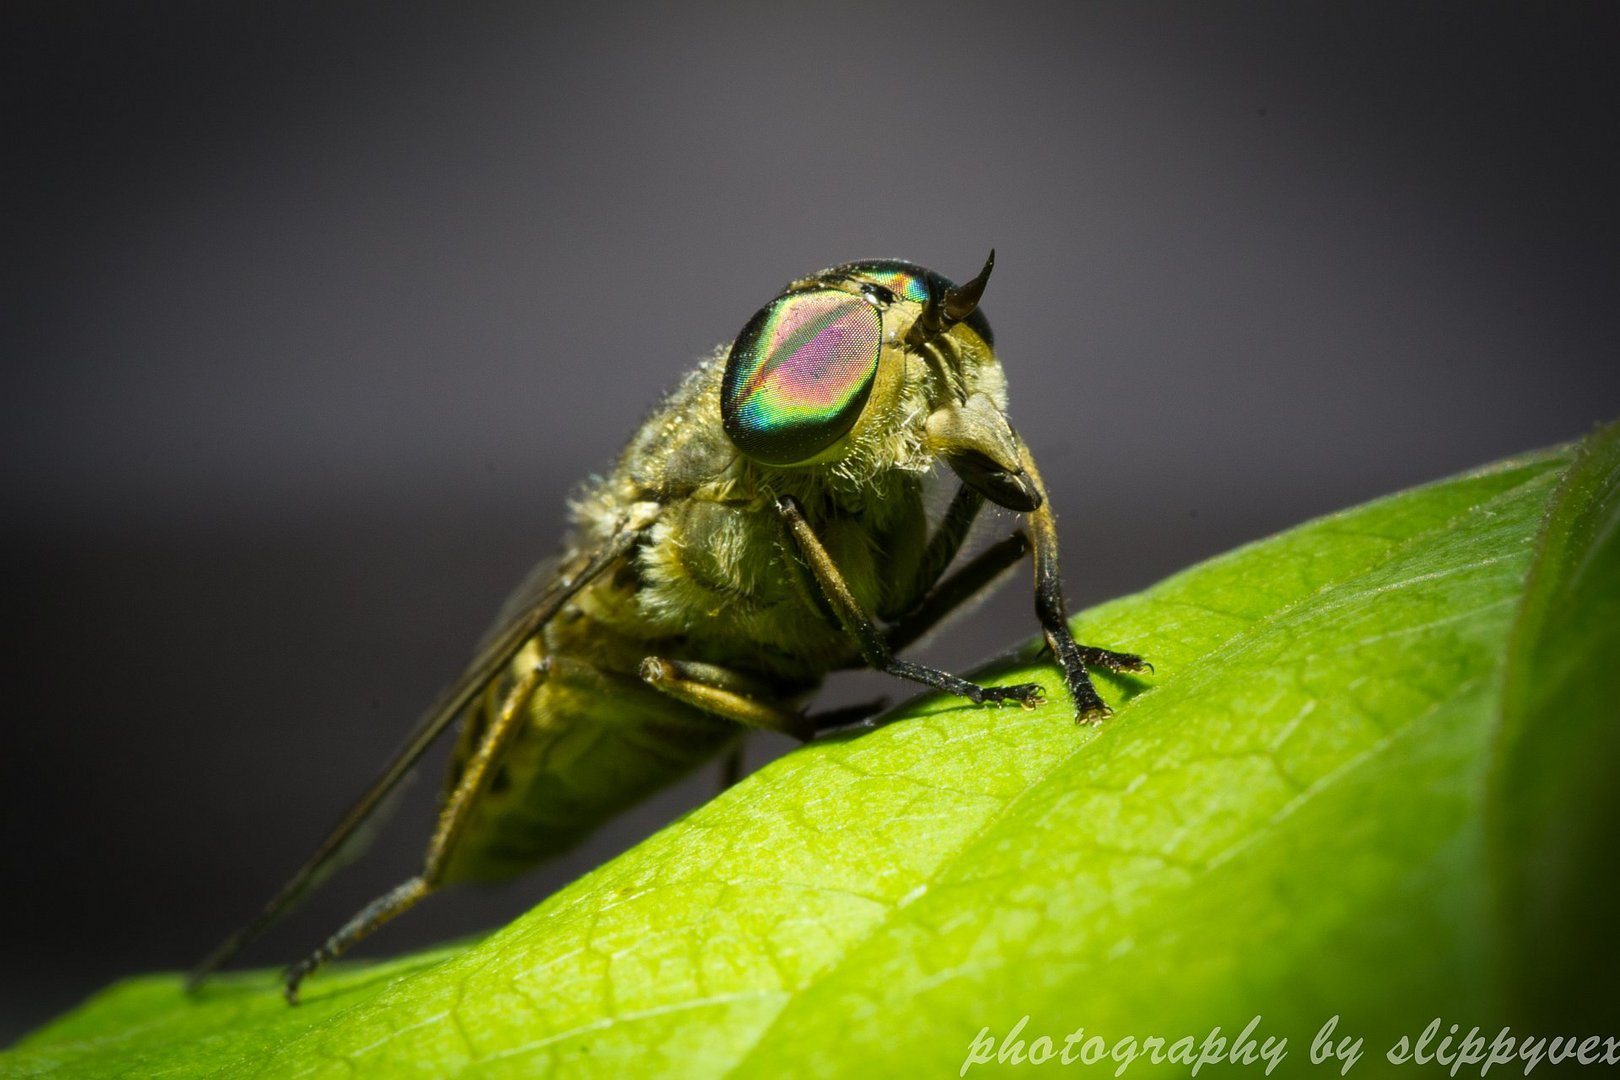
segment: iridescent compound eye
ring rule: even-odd
[[[936,273],[911,263],[898,260],[870,260],[846,264],[836,268],[833,272],[846,274],[883,285],[898,297],[916,303],[925,303],[929,300],[931,284],[941,292],[952,284]]]
[[[823,288],[787,293],[760,310],[739,333],[728,358],[721,389],[721,409],[725,430],[735,445],[752,459],[771,465],[789,465],[807,461],[838,440],[853,427],[871,391],[883,338],[881,313],[863,299],[835,289]]]
[[[918,304],[926,304],[932,299],[942,298],[956,283],[934,271],[908,261],[907,260],[865,260],[844,264],[825,272],[829,275],[838,275],[883,286],[898,298]],[[993,344],[993,336],[989,325],[981,310],[976,308],[964,321],[988,344]]]

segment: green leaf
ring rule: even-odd
[[[1620,786],[1615,783],[1620,753],[1620,700],[1614,668],[1620,656],[1620,423],[1588,439],[1555,496],[1511,646],[1488,817],[1498,861],[1507,991],[1519,1016],[1552,1027],[1580,1022],[1597,1031],[1620,1015],[1620,925],[1614,918],[1616,844],[1620,839]]]
[[[1309,1068],[1312,1036],[1336,1015],[1335,1039],[1365,1037],[1359,1076],[1391,1070],[1383,1051],[1434,1019],[1492,1030],[1515,1011],[1503,983],[1525,969],[1529,928],[1603,915],[1577,874],[1543,890],[1548,837],[1559,838],[1553,870],[1612,830],[1615,666],[1616,480],[1613,430],[1579,455],[1562,447],[1377,501],[1235,551],[1076,619],[1081,640],[1147,653],[1157,674],[1104,682],[1118,714],[1100,729],[1076,728],[1052,669],[1029,650],[996,666],[996,678],[1045,683],[1051,703],[1038,711],[986,710],[932,697],[905,706],[880,728],[798,749],[479,943],[387,963],[339,965],[306,984],[304,1005],[287,1009],[271,972],[229,976],[187,999],[176,975],[147,976],[115,985],[0,1058],[4,1075],[408,1076],[653,1075],[937,1075],[962,1069],[970,1053],[1063,1046],[1077,1027],[1111,1050],[1125,1037],[1204,1040],[1216,1024],[1228,1040],[1255,1019],[1254,1043],[1286,1038],[1284,1076]],[[1589,819],[1557,796],[1571,773],[1608,816]],[[1537,735],[1563,723],[1579,734],[1542,743]],[[1591,613],[1572,623],[1560,617],[1565,603]],[[1156,1071],[1144,1056],[1128,1075]]]

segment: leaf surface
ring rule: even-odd
[[[1518,1016],[1553,1031],[1582,1023],[1587,1030],[1601,1031],[1620,1015],[1620,924],[1614,917],[1620,830],[1620,784],[1616,784],[1620,745],[1620,533],[1620,423],[1616,424],[1586,440],[1555,494],[1512,642],[1488,808],[1497,865],[1504,951],[1504,990]]]
[[[953,1075],[990,1039],[992,1058],[1019,1021],[1026,1053],[1043,1034],[1057,1053],[1077,1028],[1113,1047],[1126,1037],[1233,1036],[1258,1015],[1253,1038],[1286,1037],[1289,1067],[1307,1062],[1311,1038],[1330,1016],[1370,1048],[1357,1075],[1379,1075],[1384,1045],[1436,1017],[1484,1026],[1511,1011],[1500,986],[1526,921],[1563,918],[1569,895],[1531,896],[1545,831],[1587,851],[1599,836],[1549,792],[1584,759],[1562,742],[1537,755],[1520,753],[1554,707],[1576,715],[1620,691],[1616,654],[1612,603],[1572,630],[1553,615],[1574,592],[1614,588],[1619,480],[1611,431],[1605,448],[1556,448],[1376,501],[1239,549],[1076,618],[1080,640],[1148,654],[1156,675],[1102,680],[1118,713],[1100,729],[1076,728],[1055,672],[1029,649],[992,667],[996,680],[1043,682],[1051,701],[1035,711],[981,709],[942,698],[917,699],[872,730],[810,745],[779,760],[480,942],[377,965],[339,965],[306,984],[304,1005],[285,1008],[272,973],[228,976],[188,1000],[172,975],[120,982],[0,1057],[2,1075],[430,1076],[635,1075]],[[1141,1056],[1129,1075],[1156,1070]]]

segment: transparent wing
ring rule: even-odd
[[[366,827],[391,801],[390,797],[424,754],[500,672],[520,648],[552,618],[573,595],[630,551],[651,518],[624,521],[603,545],[560,564],[556,559],[539,563],[505,605],[493,628],[486,634],[471,662],[425,713],[387,765],[300,868],[253,919],[204,958],[190,973],[187,986],[193,989],[286,914],[366,839]]]
[[[479,640],[477,647],[479,653],[503,637],[510,627],[524,618],[533,608],[544,603],[548,595],[557,585],[561,558],[552,557],[541,561],[535,565],[502,604],[494,621]]]

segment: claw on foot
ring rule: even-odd
[[[289,1005],[299,1005],[301,983],[321,964],[316,957],[310,957],[290,967],[283,973],[283,995]]]
[[[1088,666],[1102,668],[1116,672],[1137,673],[1151,673],[1154,666],[1137,654],[1116,652],[1094,647],[1082,646],[1082,659]]]
[[[1084,707],[1077,711],[1076,718],[1077,725],[1097,726],[1104,720],[1113,715],[1113,710],[1105,704],[1100,703]]]

